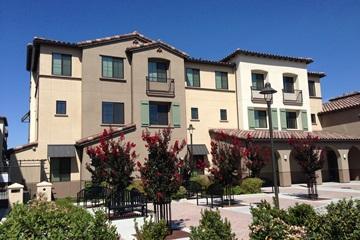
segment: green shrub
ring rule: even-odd
[[[19,204],[14,206],[14,207],[4,222],[0,223],[0,239],[17,239],[21,240],[34,239],[78,239],[82,240],[109,239],[117,239],[116,228],[109,224],[104,213],[99,211],[93,216],[84,209],[76,207],[68,201],[63,200],[58,203],[34,200],[25,205]]]
[[[176,191],[178,192],[171,197],[176,200],[177,200],[181,199],[186,198],[187,192],[186,188],[184,186],[180,186],[178,191]]]
[[[258,178],[246,178],[242,180],[240,187],[243,191],[244,194],[260,193],[261,191],[261,189],[263,182],[264,181]]]
[[[316,218],[317,216],[315,211],[313,207],[307,204],[300,204],[296,203],[296,205],[292,207],[289,207],[287,211],[288,213],[286,222],[292,225],[302,226],[306,226],[310,220]]]
[[[129,190],[135,189],[142,193],[145,193],[142,181],[139,179],[137,179],[133,181],[127,188]]]
[[[162,220],[157,223],[153,222],[151,217],[149,221],[148,222],[145,218],[144,220],[144,224],[139,228],[138,224],[135,219],[135,223],[136,239],[139,240],[164,240],[165,238],[168,234],[168,228],[164,220]]]
[[[304,226],[299,226],[290,224],[287,219],[290,219],[288,212],[286,210],[274,208],[267,201],[263,201],[256,207],[251,209],[252,217],[253,221],[249,227],[251,231],[250,236],[251,240],[275,239],[279,240],[296,239],[302,239],[306,238],[307,234],[306,230]],[[292,213],[291,217],[296,217],[296,214]],[[299,207],[293,207],[297,209],[292,212],[296,212]]]
[[[202,187],[206,189],[212,182],[211,182],[210,178],[206,175],[196,175],[198,176],[194,176],[190,178],[190,181],[193,181],[199,183]]]
[[[230,222],[225,218],[224,222],[221,218],[219,211],[211,211],[206,209],[200,213],[202,217],[200,223],[198,227],[191,227],[190,239],[193,240],[236,240],[235,235],[232,231]]]
[[[312,235],[312,239],[329,240],[341,239],[344,240],[356,240],[360,239],[360,200],[355,200],[351,199],[349,200],[342,200],[336,203],[330,203],[326,208],[328,213],[319,215],[317,219],[313,219],[312,221],[308,223],[308,227]]]

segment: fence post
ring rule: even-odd
[[[17,203],[22,204],[23,202],[23,190],[24,186],[18,183],[15,183],[8,186],[8,196],[9,206],[11,207],[15,204]]]
[[[36,183],[37,191],[37,199],[40,199],[45,197],[46,201],[51,201],[52,189],[52,183],[44,181],[37,184]]]

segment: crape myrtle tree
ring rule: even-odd
[[[211,149],[212,161],[213,165],[209,169],[212,174],[217,182],[221,184],[225,187],[225,195],[228,197],[229,205],[232,197],[232,192],[231,190],[233,185],[238,184],[241,179],[241,161],[243,154],[244,146],[238,138],[233,137],[229,137],[223,133],[216,134],[211,141]]]
[[[87,153],[91,160],[89,164],[86,165],[87,170],[92,174],[92,182],[94,185],[98,185],[104,182],[113,189],[117,191],[123,191],[131,182],[133,178],[132,176],[135,166],[135,162],[137,155],[134,149],[136,145],[128,140],[126,143],[124,134],[122,134],[116,139],[114,138],[112,128],[108,130],[105,129],[100,137],[100,144],[94,147],[87,147]]]
[[[203,159],[191,159],[190,154],[186,154],[183,160],[183,165],[181,169],[180,168],[183,183],[186,184],[189,182],[191,177],[199,172],[203,173],[205,169],[209,167],[207,160]]]
[[[161,131],[156,132],[152,134],[147,130],[142,132],[142,138],[146,143],[145,147],[147,148],[148,156],[143,164],[137,162],[145,192],[149,198],[154,203],[155,215],[155,220],[159,221],[163,218],[170,226],[171,218],[171,204],[171,196],[178,191],[182,181],[180,170],[183,167],[184,161],[180,159],[179,154],[182,151],[186,144],[185,140],[179,142],[177,139],[172,146],[170,143],[171,139],[171,128],[166,128]]]
[[[248,133],[247,138],[245,144],[244,154],[244,159],[246,167],[250,170],[250,177],[253,177],[260,178],[260,175],[261,171],[270,160],[271,156],[271,151],[270,149],[266,147],[262,147],[258,144],[254,143],[252,136]]]
[[[316,181],[316,171],[322,169],[324,161],[323,155],[324,151],[322,151],[318,145],[319,138],[317,136],[313,137],[309,133],[305,139],[299,139],[292,136],[289,140],[289,144],[290,144],[292,148],[292,152],[295,159],[300,166],[307,178],[308,194],[309,198],[316,198],[318,197]]]

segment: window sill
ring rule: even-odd
[[[127,82],[126,79],[115,78],[101,77],[100,78],[99,77],[100,81],[104,81],[117,82],[125,83]]]
[[[190,121],[195,122],[200,122],[200,119],[190,119]]]
[[[58,117],[68,117],[68,115],[66,114],[56,114],[53,116]]]
[[[317,123],[312,123],[313,127],[315,125],[316,127]]]
[[[309,96],[310,99],[322,99],[322,97],[316,96]]]
[[[124,124],[107,124],[104,123],[100,124],[100,126],[105,127],[121,127],[126,125]]]
[[[226,120],[220,120],[220,122],[224,123],[228,123],[230,121]]]
[[[167,128],[174,129],[174,126],[164,125],[148,125],[150,126],[145,126],[143,127],[152,128],[158,128],[162,129]]]

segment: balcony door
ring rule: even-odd
[[[166,61],[156,60],[151,59],[148,63],[148,75],[149,81],[156,82],[167,82],[167,73],[169,65],[170,64]]]

